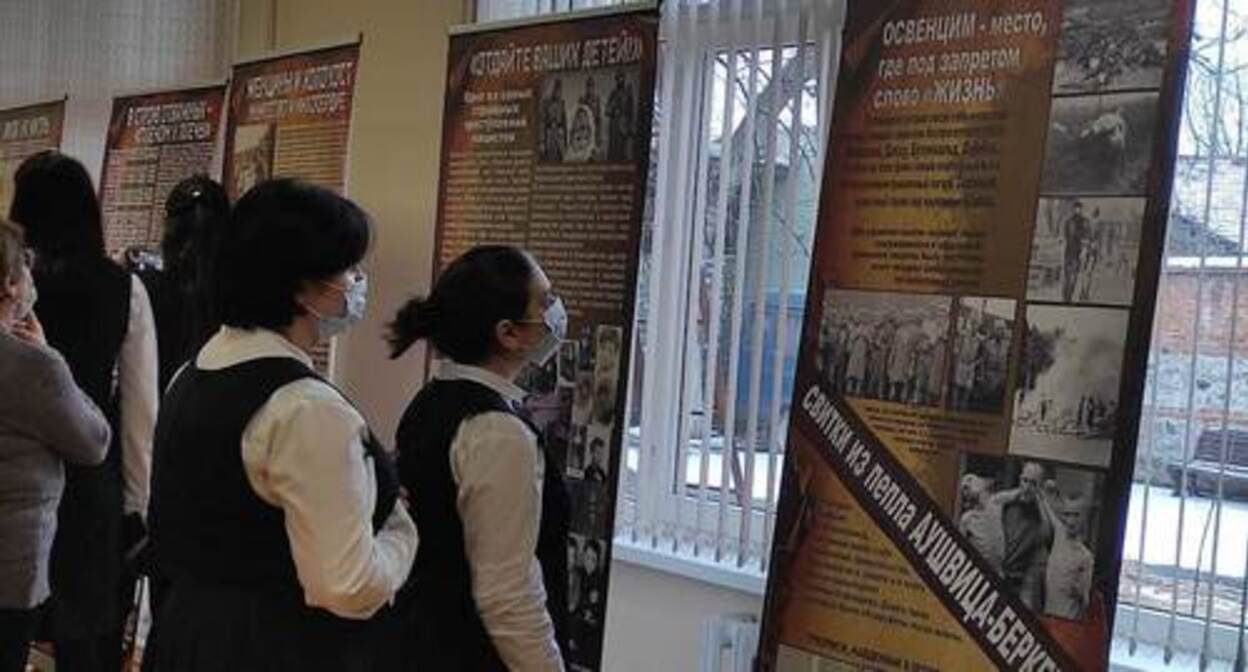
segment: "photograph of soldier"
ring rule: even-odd
[[[1118,397],[1129,311],[1119,309],[1042,305],[1028,305],[1010,445],[1010,453],[1103,467],[1108,466],[1118,417]]]
[[[627,73],[623,70],[617,70],[614,75],[614,86],[608,96],[606,114],[608,123],[607,136],[607,161],[630,161],[634,159],[635,147],[639,129],[636,128],[637,110],[636,83],[637,71]]]
[[[1059,93],[1079,93],[1134,89],[1160,88],[1163,78],[1172,3],[1167,0],[1069,0],[1065,8],[1054,81],[1054,92]]]
[[[545,91],[540,102],[540,117],[538,139],[538,152],[540,160],[548,162],[563,162],[568,140],[567,111],[563,94],[563,78],[557,76],[548,80]]]
[[[1152,152],[1158,101],[1157,92],[1144,92],[1055,98],[1052,105],[1041,191],[1046,193],[1131,196],[1144,194]]]
[[[1129,305],[1133,298],[1140,234],[1146,202],[1144,198],[1041,198],[1034,234],[1028,280],[1028,298],[1032,300],[1119,305]]]

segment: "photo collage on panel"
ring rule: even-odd
[[[1015,382],[1009,452],[1005,457],[963,454],[955,519],[961,531],[1022,601],[1038,613],[1058,619],[1086,620],[1094,606],[1109,597],[1097,595],[1098,549],[1103,491],[1119,421],[1119,394],[1146,212],[1149,170],[1153,160],[1172,4],[1164,0],[1070,0],[1066,3],[1054,76],[1045,159],[1031,245],[1025,304],[1020,316],[1021,349]]]
[[[618,325],[585,326],[574,340],[564,343],[559,354],[558,384],[571,395],[569,437],[566,444],[565,479],[573,504],[572,534],[568,543],[569,580],[568,605],[571,622],[569,647],[574,668],[577,660],[596,661],[600,658],[605,610],[605,573],[612,515],[610,494],[612,477],[611,447],[619,419],[617,413],[624,330]]]

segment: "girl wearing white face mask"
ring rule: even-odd
[[[175,378],[163,402],[156,433],[150,518],[156,568],[171,585],[155,620],[145,668],[159,672],[373,670],[383,613],[408,574],[418,546],[415,527],[398,495],[393,466],[350,401],[314,372],[311,355],[319,344],[351,327],[363,316],[368,285],[358,267],[369,245],[370,223],[356,205],[324,189],[287,179],[258,185],[238,202],[222,235],[215,272],[218,287],[216,311],[224,325]]]
[[[22,672],[25,668],[29,644],[35,630],[37,609],[50,595],[48,567],[53,538],[57,528],[57,510],[64,488],[64,464],[95,465],[104,459],[110,439],[110,427],[100,411],[77,386],[64,359],[46,345],[41,326],[31,311],[36,300],[29,253],[24,253],[22,231],[16,226],[0,219],[0,390],[0,458],[0,554],[0,672]]]
[[[557,471],[535,433],[515,412],[525,394],[514,382],[526,366],[548,363],[566,334],[566,312],[543,271],[529,254],[512,247],[490,246],[473,249],[446,267],[427,298],[415,299],[402,308],[392,325],[391,342],[395,358],[419,340],[428,339],[443,358],[437,378],[420,392],[405,411],[396,440],[401,481],[410,494],[422,543],[412,575],[399,601],[402,631],[394,637],[403,647],[396,670],[563,670],[568,580],[567,554],[568,500]]]

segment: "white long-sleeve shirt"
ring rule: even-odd
[[[536,553],[542,510],[542,493],[545,464],[535,436],[521,419],[506,413],[487,413],[470,418],[461,425],[451,445],[450,467],[458,489],[457,506],[464,528],[466,553],[471,571],[473,595],[482,622],[500,656],[509,669],[520,671],[560,671],[564,669],[547,605],[542,572]],[[446,380],[469,380],[486,386],[516,404],[526,393],[502,377],[479,368],[443,361],[437,377]]]
[[[153,440],[160,395],[158,377],[158,353],[153,313],[148,293],[138,276],[131,275],[129,316],[127,329],[118,357],[118,382],[121,399],[120,433],[123,482],[123,505],[125,513],[138,513],[145,516],[149,499]]]
[[[391,600],[406,579],[414,561],[418,544],[416,527],[400,501],[382,528],[374,534],[372,523],[377,489],[372,459],[365,455],[364,443],[369,429],[361,415],[335,388],[317,379],[302,379],[279,388],[246,425],[240,448],[249,483],[261,499],[283,510],[287,534],[297,574],[307,605],[325,609],[343,618],[366,619]],[[307,354],[280,335],[266,330],[242,330],[223,327],[198,354],[195,365],[204,370],[219,370],[259,358],[288,357],[312,366]]]

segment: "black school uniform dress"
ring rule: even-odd
[[[515,413],[519,391],[508,382],[478,368],[444,363],[440,375],[417,395],[403,415],[396,442],[401,483],[411,494],[413,511],[421,541],[412,575],[400,596],[402,648],[399,670],[480,671],[507,670],[504,660],[521,658],[528,669],[546,669],[566,657],[568,568],[566,551],[570,507],[555,458],[547,456],[537,434]],[[526,629],[526,643],[491,636],[488,627],[491,615],[484,613],[474,594],[475,577],[502,584],[508,581],[472,567],[470,547],[491,535],[518,537],[514,552],[521,557],[527,552],[540,569],[540,581],[545,593],[545,609],[558,651],[534,643],[540,629],[536,618],[508,622],[508,630]],[[535,529],[535,534],[516,534],[514,529],[487,530],[463,518],[465,499],[477,497],[476,489],[491,489],[490,484],[465,484],[471,477],[455,468],[457,460],[526,464],[542,473],[493,472],[510,483],[531,484],[540,477],[540,520],[513,520],[516,528]],[[503,598],[513,604],[538,594],[527,584]],[[495,413],[489,429],[467,429],[469,422]],[[514,504],[518,510],[528,510],[532,490],[524,490]],[[473,457],[454,456],[458,444],[473,443]],[[511,608],[533,614],[535,604]],[[490,494],[489,505],[509,506]],[[534,451],[526,457],[505,451]],[[526,569],[517,567],[513,574],[522,575]],[[505,499],[514,495],[510,484]],[[518,588],[508,582],[510,592]]]
[[[50,559],[50,580],[52,591],[44,635],[58,642],[75,642],[75,648],[95,649],[107,646],[119,649],[114,660],[102,660],[97,651],[74,651],[74,657],[86,659],[61,666],[73,669],[119,669],[121,662],[121,620],[126,608],[122,574],[121,532],[123,509],[121,400],[118,373],[120,355],[130,327],[132,288],[130,274],[103,257],[69,261],[48,262],[35,270],[34,278],[39,297],[35,313],[43,325],[49,345],[64,356],[77,384],[104,413],[112,429],[112,440],[105,461],[97,466],[66,465],[66,483],[58,511],[58,524]]]
[[[158,614],[145,668],[162,672],[361,672],[377,669],[375,657],[388,613],[385,607],[372,618],[348,619],[309,605],[295,563],[284,510],[265,501],[251,485],[240,446],[252,420],[279,390],[299,381],[318,378],[303,360],[281,356],[260,356],[218,369],[201,369],[194,362],[177,375],[165,397],[157,429],[150,520],[154,560],[161,575],[170,581],[168,594]],[[396,505],[399,484],[391,461],[370,434],[358,459],[371,459],[376,482],[372,532],[386,528]],[[407,573],[416,541],[412,534],[407,560],[395,563],[393,587],[396,591]],[[236,333],[213,338],[265,338]]]

